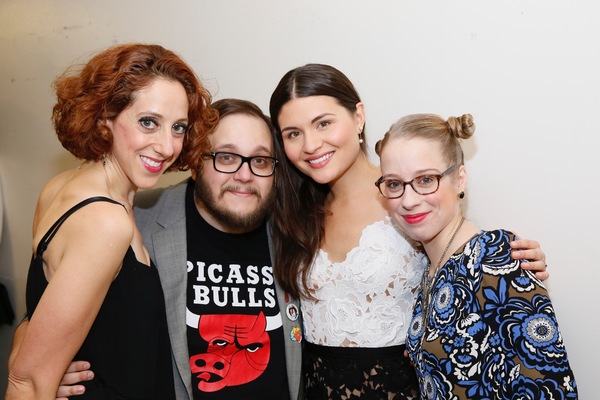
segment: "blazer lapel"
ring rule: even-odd
[[[188,397],[192,399],[191,376],[187,338],[186,318],[187,254],[185,196],[187,184],[187,180],[165,191],[162,208],[158,207],[155,223],[150,229],[151,233],[149,238],[146,232],[142,232],[146,246],[157,267],[163,288],[166,305],[167,319],[172,350],[175,363]]]

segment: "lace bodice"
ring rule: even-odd
[[[327,253],[323,250],[319,251],[313,264],[310,277],[310,284],[315,290],[317,301],[309,300],[302,300],[302,309],[305,339],[312,343],[328,346],[349,347],[384,347],[404,343],[412,313],[414,300],[427,260],[425,256],[415,248],[412,242],[408,242],[389,218],[367,226],[363,231],[358,246],[351,250],[343,262],[333,264],[329,262]]]

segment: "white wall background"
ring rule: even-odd
[[[318,0],[288,1],[198,0],[144,1],[95,0],[0,0],[0,175],[5,201],[0,203],[4,216],[0,250],[0,281],[6,285],[19,316],[24,313],[24,287],[31,250],[31,223],[38,192],[51,176],[76,163],[55,138],[49,118],[53,102],[52,79],[74,61],[85,61],[89,55],[112,44],[132,41],[157,42],[179,53],[193,66],[216,98],[237,97],[253,100],[267,112],[270,93],[283,74],[293,67],[310,62],[329,63],[343,70],[356,85],[366,105],[369,142],[372,146],[398,117],[415,112],[433,112],[446,116],[472,112],[478,127],[473,141],[466,148],[469,174],[468,215],[483,228],[504,227],[541,242],[550,266],[549,287],[583,400],[595,398],[600,352],[596,337],[600,324],[597,308],[600,254],[598,242],[599,207],[598,108],[600,101],[600,25],[596,20],[600,8],[595,1],[524,0],[492,1]],[[4,392],[7,358],[13,327],[0,327],[0,392]],[[180,180],[182,174],[163,179],[163,184]]]

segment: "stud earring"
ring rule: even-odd
[[[460,198],[458,199],[463,199],[465,196],[465,192],[463,191],[461,191],[458,196]]]

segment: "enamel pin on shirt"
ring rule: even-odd
[[[293,303],[289,303],[286,307],[285,313],[288,319],[293,322],[299,319],[299,309],[297,305]],[[293,326],[290,331],[289,336],[290,340],[294,342],[300,343],[302,340],[302,334],[300,326]],[[290,297],[288,293],[285,293],[285,299],[286,303],[290,302]]]
[[[293,326],[290,332],[290,340],[294,342],[300,343],[302,340],[301,330],[299,326]]]
[[[292,303],[293,304],[288,304],[286,308],[286,314],[287,318],[291,321],[295,321],[298,319],[299,313],[298,307],[296,305]]]

